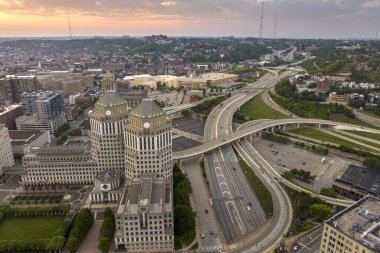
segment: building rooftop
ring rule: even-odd
[[[334,180],[335,182],[343,184],[352,188],[358,190],[372,194],[380,197],[380,173],[372,170],[368,169],[352,164],[346,169],[344,174],[339,178]]]
[[[32,143],[33,141],[37,139],[44,134],[44,131],[34,130],[9,130],[9,134],[11,141],[11,146],[21,146],[23,145]]]
[[[372,196],[368,195],[349,207],[340,212],[325,222],[329,225],[358,242],[374,252],[380,252],[380,239],[379,235],[380,223],[380,199],[376,198]]]
[[[3,106],[4,107],[0,107],[0,116],[1,116],[7,113],[12,111],[13,110],[17,108],[21,108],[21,106],[17,104],[18,105],[11,105],[7,107]]]
[[[164,210],[169,211],[166,206],[171,206],[170,189],[170,185],[166,185],[162,180],[157,180],[153,177],[142,177],[144,178],[135,179],[128,184],[123,195],[123,198],[120,204],[118,213],[125,211],[128,214],[132,214],[137,213],[140,208],[144,209],[148,212],[154,213],[163,212]]]
[[[144,98],[141,103],[137,106],[135,110],[132,111],[131,115],[136,116],[142,118],[152,118],[165,115],[164,111],[161,108],[153,99],[148,98]]]

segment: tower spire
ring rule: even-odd
[[[264,2],[263,0],[261,7],[261,14],[260,23],[259,38],[259,43],[261,43],[262,45],[263,41],[263,24],[264,8]]]

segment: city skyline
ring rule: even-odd
[[[64,37],[69,36],[68,15],[70,15],[72,36],[120,36],[124,35],[139,36],[162,33],[171,36],[242,36],[258,37],[259,31],[259,25],[262,0],[204,1],[164,0],[160,1],[123,1],[115,0],[107,1],[95,0],[58,2],[49,0],[25,1],[4,0],[0,2],[0,37],[44,37],[57,36]],[[373,39],[376,35],[376,18],[380,10],[380,1],[374,0],[324,0],[312,1],[290,0],[264,0],[264,37],[270,38],[274,36],[275,13],[277,13],[277,26],[276,37],[295,38],[364,38]]]

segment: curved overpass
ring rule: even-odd
[[[227,136],[220,137],[205,143],[195,148],[173,153],[173,159],[181,159],[205,153],[228,143],[230,143],[264,130],[269,129],[274,129],[284,127],[288,125],[310,125],[322,127],[323,126],[333,126],[341,129],[354,130],[369,132],[380,134],[380,130],[371,129],[363,127],[326,120],[311,119],[295,118],[290,119],[272,120],[265,120],[253,121],[246,123],[240,127],[239,127],[237,131]],[[353,201],[338,199],[333,198],[317,194],[292,183],[284,178],[275,170],[270,165],[270,174],[278,179],[282,179],[283,183],[293,189],[298,191],[302,191],[308,193],[312,196],[318,197],[331,204],[342,206],[350,206],[355,202]]]
[[[327,126],[332,126],[340,128],[338,129],[355,130],[359,131],[370,132],[380,134],[380,130],[377,130],[353,125],[337,122],[335,122],[328,120],[308,119],[300,118],[293,118],[289,119],[271,120],[259,121],[259,123],[253,121],[248,124],[243,128],[239,128],[237,131],[226,136],[216,138],[201,145],[190,149],[173,153],[173,158],[174,160],[186,158],[202,154],[224,145],[267,129],[274,129],[284,127],[288,125],[300,125]]]

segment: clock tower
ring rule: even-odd
[[[126,178],[136,178],[141,177],[142,174],[151,174],[158,178],[168,179],[172,174],[172,145],[171,122],[157,103],[151,99],[143,99],[139,106],[129,115],[124,134],[125,158],[126,168],[125,172]]]

